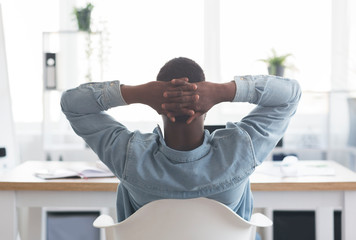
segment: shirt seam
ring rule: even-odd
[[[229,190],[233,187],[238,187],[242,180],[243,180],[250,176],[253,172],[255,168],[254,164],[248,171],[246,171],[244,175],[235,176],[226,181],[217,183],[212,185],[205,186],[196,190],[175,191],[171,191],[167,189],[160,188],[152,186],[147,186],[144,182],[137,180],[133,180],[128,177],[122,182],[130,187],[130,188],[139,190],[146,193],[166,197],[170,197],[180,195],[189,195],[192,197],[196,197],[204,195],[213,194],[218,194],[225,191]]]
[[[137,133],[138,132],[134,132],[132,136],[129,140],[127,146],[126,152],[126,156],[124,165],[123,172],[122,176],[123,180],[127,179],[128,175],[127,177],[127,170],[130,158],[131,158],[132,153],[133,149],[131,147],[132,141],[134,140]]]

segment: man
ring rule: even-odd
[[[272,76],[251,76],[235,77],[234,81],[223,83],[206,82],[203,71],[198,64],[188,58],[175,58],[164,65],[158,74],[157,81],[135,86],[122,85],[119,81],[85,84],[64,93],[61,100],[62,109],[76,133],[84,139],[87,143],[121,181],[117,191],[117,213],[118,221],[122,221],[148,202],[164,198],[186,198],[207,197],[225,204],[246,220],[250,219],[253,203],[249,180],[249,176],[260,163],[268,156],[284,133],[291,118],[295,113],[301,93],[300,87],[296,81]],[[104,112],[109,108],[122,106],[133,103],[147,104],[163,116],[164,132],[158,127],[151,133],[132,132]],[[228,122],[225,129],[217,130],[211,134],[204,130],[205,113],[212,107],[220,102],[248,102],[257,105],[254,110],[239,122]]]

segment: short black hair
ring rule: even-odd
[[[203,69],[194,61],[188,58],[183,57],[179,57],[171,60],[166,63],[160,70],[157,76],[157,81],[170,81],[173,79],[187,77],[191,83],[205,81],[205,77]]]

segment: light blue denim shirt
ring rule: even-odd
[[[216,130],[211,134],[206,130],[203,144],[194,150],[188,151],[178,151],[170,148],[166,145],[161,131],[158,126],[152,133],[142,133],[138,131],[131,132],[123,125],[104,112],[110,108],[126,105],[121,93],[119,81],[84,84],[74,89],[69,90],[63,93],[61,101],[62,109],[75,132],[82,137],[98,156],[112,171],[121,180],[117,192],[117,217],[119,222],[125,219],[145,204],[154,200],[165,198],[174,198],[178,199],[187,198],[206,197],[224,203],[246,220],[250,219],[253,207],[253,199],[250,188],[249,177],[257,166],[268,156],[284,133],[291,118],[295,113],[301,94],[299,84],[294,80],[271,76],[243,76],[234,78],[237,88],[233,102],[248,102],[257,105],[252,111],[239,122],[228,122],[225,129]]]

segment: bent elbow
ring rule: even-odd
[[[302,95],[302,90],[300,85],[298,81],[296,80],[292,80],[293,84],[293,89],[291,98],[291,102],[294,103],[298,103]]]
[[[66,112],[68,109],[68,103],[67,105],[68,101],[68,95],[66,91],[62,93],[60,101],[60,105],[62,110],[62,112]]]

